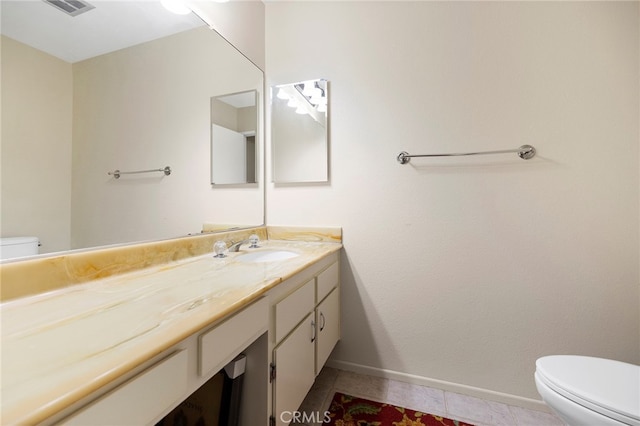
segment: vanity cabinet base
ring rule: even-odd
[[[272,412],[269,423],[273,426],[285,426],[293,418],[338,341],[340,337],[340,296],[338,255],[327,258],[325,264],[293,278],[291,282],[284,282],[279,292],[271,295],[273,308],[270,332],[273,342],[271,373],[270,377],[272,384]]]

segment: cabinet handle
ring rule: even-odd
[[[316,339],[316,325],[314,320],[312,320],[311,323],[311,327],[312,333],[311,342],[313,343]]]
[[[321,322],[320,331],[323,331],[324,327],[325,327],[326,321],[323,313],[321,311],[320,313],[320,317],[322,321]]]

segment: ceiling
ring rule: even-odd
[[[205,25],[195,14],[179,15],[167,11],[158,0],[125,1],[109,0],[87,0],[95,8],[73,17],[66,14],[42,0],[0,0],[0,32],[4,35],[64,60],[72,63],[190,29]]]
[[[217,99],[232,106],[236,108],[243,108],[257,105],[256,104],[256,94],[254,90],[245,92],[229,95],[218,97]]]

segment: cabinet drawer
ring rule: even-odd
[[[278,342],[288,334],[307,314],[313,310],[315,305],[314,293],[315,291],[314,278],[286,298],[275,305],[275,341]]]
[[[210,330],[199,336],[199,374],[203,376],[216,372],[235,356],[257,337],[266,330],[268,321],[268,303],[265,299],[261,299]]]
[[[337,261],[317,276],[317,302],[321,302],[328,293],[339,283],[339,264]]]
[[[153,420],[167,407],[179,401],[187,391],[188,364],[187,350],[182,350],[161,361],[113,390],[70,417],[62,421],[62,424],[79,425],[147,424]]]

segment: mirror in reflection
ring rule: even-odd
[[[327,80],[318,79],[304,82],[274,86],[271,91],[271,118],[273,169],[273,182],[278,183],[328,182],[329,178],[328,108],[329,89]]]
[[[253,92],[255,97],[263,93],[263,72],[215,31],[209,29],[195,15],[181,16],[170,13],[156,0],[116,2],[93,1],[94,9],[71,18],[42,1],[1,1],[2,61],[1,218],[2,237],[35,236],[41,241],[40,253],[169,238],[201,232],[204,224],[243,226],[256,226],[264,223],[264,196],[259,187],[213,191],[211,185],[211,95],[227,93]],[[169,166],[172,174],[154,173],[123,175],[118,180],[107,172],[144,170]],[[256,154],[261,157],[262,133],[256,126]],[[62,47],[65,38],[73,43]],[[220,204],[231,208],[219,209]]]
[[[258,120],[257,91],[253,90],[239,93],[213,97],[211,101],[211,183],[215,185],[244,184],[257,184],[256,140]]]

